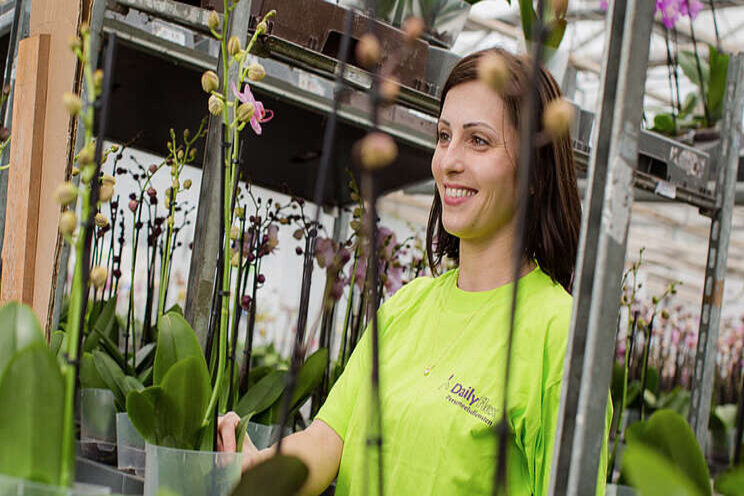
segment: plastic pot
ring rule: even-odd
[[[116,414],[117,461],[117,469],[124,471],[143,477],[145,472],[145,441],[130,421],[126,412]]]
[[[232,490],[240,480],[242,456],[238,453],[214,452],[186,450],[159,446],[146,443],[146,463],[144,496],[153,496],[165,494],[176,494],[182,496],[229,496]]]
[[[88,458],[112,465],[116,464],[116,407],[113,393],[107,389],[81,389],[81,428],[80,443],[82,455]]]
[[[251,422],[249,422],[247,428],[247,434],[257,449],[261,450],[269,447],[278,441],[279,437],[280,428],[279,424],[267,425]]]
[[[110,488],[78,483],[72,488],[48,485],[7,476],[0,473],[0,495],[29,496],[72,496],[95,495],[105,495],[110,494]]]

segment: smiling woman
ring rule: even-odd
[[[528,198],[517,198],[517,176],[521,102],[530,85],[527,77],[529,61],[495,49],[470,55],[457,63],[444,87],[435,153],[430,166],[437,186],[427,232],[429,260],[435,274],[444,257],[450,257],[458,267],[436,277],[420,277],[407,284],[381,307],[378,314],[384,481],[384,494],[451,495],[493,494],[495,449],[494,429],[505,416],[508,426],[506,486],[511,495],[547,495],[572,304],[570,289],[576,255],[581,212],[568,133],[538,132]],[[310,427],[283,440],[282,452],[300,457],[310,469],[302,494],[319,494],[337,476],[336,495],[377,494],[376,449],[369,441],[374,438],[370,382],[372,339],[367,331]],[[538,118],[541,123],[546,109],[560,99],[560,90],[551,75],[542,68],[538,82]],[[499,64],[507,73],[496,92],[483,76],[481,60],[499,56]],[[524,253],[514,257],[517,205],[526,200],[527,223]],[[234,449],[237,414],[227,415],[220,428],[223,449]],[[508,344],[515,259],[521,259],[513,341]],[[249,442],[243,445],[246,466],[271,457],[273,448],[258,452]],[[606,448],[599,463],[598,480],[605,479]],[[604,484],[598,484],[597,493],[604,494]]]

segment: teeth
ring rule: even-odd
[[[452,188],[446,187],[445,192],[446,196],[458,198],[461,197],[468,197],[473,196],[477,193],[473,190],[458,188]]]

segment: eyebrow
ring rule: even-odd
[[[482,126],[486,127],[490,129],[494,132],[498,132],[492,126],[482,121],[475,121],[477,122],[473,122],[467,123],[463,125],[463,129],[467,129],[473,127]],[[449,127],[451,127],[451,123],[444,119],[440,119],[439,122]]]

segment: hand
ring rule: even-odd
[[[219,452],[234,452],[237,450],[236,431],[240,418],[236,413],[231,411],[218,419],[218,437],[217,444]],[[250,468],[258,462],[259,458],[259,451],[252,442],[247,434],[246,434],[242,449],[242,470],[244,471]]]

